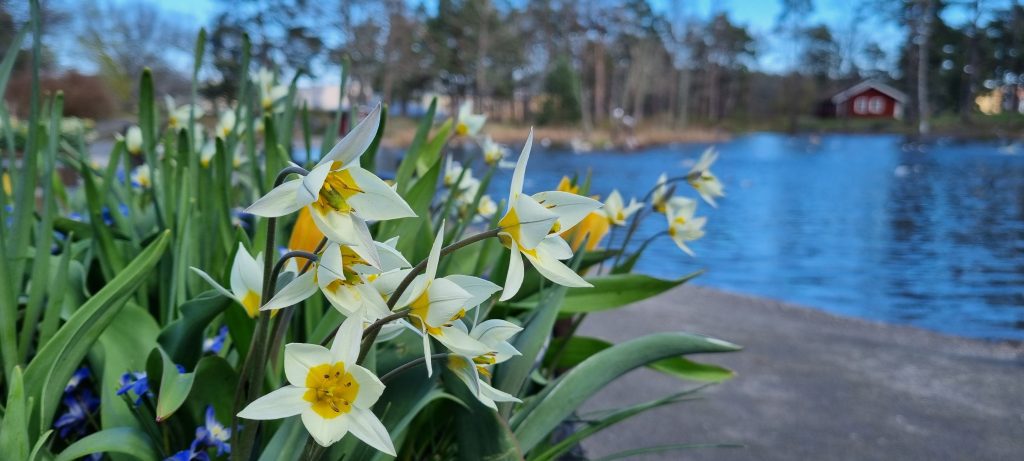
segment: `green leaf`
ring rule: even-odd
[[[100,363],[94,363],[101,379],[100,394],[101,399],[100,416],[103,427],[130,427],[138,424],[131,411],[123,402],[123,398],[116,394],[120,377],[124,372],[144,370],[146,365],[145,356],[138,351],[153,350],[156,345],[156,337],[160,328],[148,311],[130,302],[120,312],[98,338],[97,345],[90,357],[100,357]]]
[[[646,411],[667,405],[687,400],[686,396],[690,395],[706,387],[706,385],[683,391],[661,398],[615,410],[607,413],[595,421],[590,422],[584,427],[579,429],[535,457],[531,458],[531,461],[546,461],[555,460],[564,453],[568,451],[588,437],[600,431]]]
[[[29,437],[28,430],[29,424],[28,420],[30,411],[25,392],[22,372],[20,367],[14,367],[9,379],[9,390],[2,422],[0,422],[0,452],[10,459],[27,459],[29,454]]]
[[[671,357],[651,363],[648,367],[680,379],[707,382],[720,382],[730,379],[735,375],[732,371],[722,367],[694,362],[681,357]],[[554,360],[554,355],[560,354],[557,366],[563,369],[574,367],[591,356],[614,345],[602,339],[582,336],[572,336],[566,343],[563,339],[556,341],[549,350],[545,360],[549,363]]]
[[[181,364],[188,368],[192,368],[198,361],[202,352],[203,334],[208,325],[220,314],[231,305],[232,301],[215,290],[209,290],[186,302],[180,307],[181,317],[167,326],[161,331],[157,340],[161,346],[176,363]]]
[[[380,122],[376,135],[365,153],[360,158],[360,166],[365,169],[372,172],[376,172],[376,159],[380,144],[384,135],[387,120],[388,110],[388,105],[383,105],[381,109]]]
[[[452,125],[452,120],[448,119],[440,126],[435,134],[427,144],[423,147],[421,152],[416,157],[416,172],[421,175],[425,173],[433,164],[441,160],[441,151],[448,140]]]
[[[153,444],[147,435],[141,431],[133,428],[120,427],[103,430],[87,436],[70,445],[56,457],[56,461],[71,461],[95,453],[122,453],[131,456],[140,461],[158,461],[159,456]]]
[[[670,444],[626,450],[600,458],[594,461],[610,461],[619,459],[634,458],[642,455],[687,449],[702,448],[743,448],[742,444],[714,443],[685,443],[681,444]]]
[[[693,334],[679,333],[659,333],[631,340],[604,350],[590,357],[549,385],[533,399],[534,404],[522,410],[513,423],[514,430],[524,452],[530,451],[585,401],[613,380],[636,368],[660,360],[685,354],[739,351],[739,346],[721,340]]]
[[[162,360],[162,368],[159,392],[157,398],[156,417],[158,422],[165,420],[173,414],[183,403],[191,390],[195,377],[195,373],[179,373],[175,364],[165,351],[159,349]]]
[[[588,313],[618,308],[638,301],[652,297],[682,284],[701,274],[701,270],[675,280],[664,280],[640,274],[620,274],[586,278],[594,287],[584,288],[570,288],[560,309],[561,313]],[[511,304],[513,308],[531,309],[536,305],[540,295],[532,295]]]
[[[507,423],[498,413],[480,403],[461,380],[446,367],[442,367],[443,379],[452,393],[463,405],[449,404],[449,412],[453,413],[459,459],[468,461],[483,460],[522,460],[523,456],[519,449],[516,440]]]
[[[417,162],[417,158],[420,154],[420,148],[425,141],[433,124],[437,106],[437,97],[431,99],[432,100],[426,113],[422,119],[401,163],[400,163],[396,173],[395,181],[399,192],[405,192],[411,187],[408,183],[416,169]]]
[[[238,382],[238,376],[231,364],[221,357],[217,356],[206,356],[199,361],[195,368],[195,382],[186,402],[194,415],[204,415],[207,404],[213,407],[218,421],[227,424],[231,421],[233,416],[232,412],[236,387]]]
[[[165,231],[149,245],[119,274],[77,310],[49,341],[40,348],[36,356],[28,365],[25,371],[26,388],[39,403],[39,417],[32,420],[39,422],[38,428],[49,428],[64,387],[88,351],[103,331],[121,311],[127,300],[150,276],[151,271],[159,261],[170,239],[170,231]]]
[[[261,453],[257,461],[297,461],[303,450],[304,445],[308,437],[308,434],[299,417],[293,417],[285,420],[274,433],[270,441]]]

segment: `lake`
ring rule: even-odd
[[[707,215],[706,237],[691,244],[698,257],[686,256],[665,236],[652,243],[637,266],[641,272],[670,278],[703,268],[708,271],[693,283],[820,308],[837,314],[910,325],[969,337],[1024,340],[1024,147],[1014,153],[993,143],[938,142],[924,146],[904,144],[903,137],[883,135],[831,135],[819,137],[793,137],[776,134],[749,134],[716,145],[722,155],[713,169],[725,184],[727,195],[716,210],[701,202],[697,215]],[[684,174],[707,145],[690,144],[652,148],[632,153],[600,152],[581,154],[535,147],[526,178],[527,192],[553,189],[563,174],[594,172],[592,192],[605,196],[614,188],[640,199],[664,170],[671,176]],[[666,228],[661,216],[646,219],[638,230],[637,242]],[[501,171],[491,188],[496,200],[506,195],[511,171]]]

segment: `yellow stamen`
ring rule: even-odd
[[[312,204],[322,213],[326,213],[330,211],[336,211],[344,213],[351,212],[352,208],[348,201],[348,199],[357,194],[363,192],[358,185],[348,170],[342,170],[329,173],[319,193],[318,200]]]
[[[241,303],[246,311],[246,312],[250,318],[254,318],[258,315],[261,302],[261,298],[259,294],[254,291],[249,290],[242,299]]]
[[[461,136],[465,136],[468,134],[469,128],[467,124],[463,122],[458,122],[455,130],[457,135]]]
[[[323,364],[310,368],[307,374],[305,385],[309,389],[303,394],[303,399],[313,404],[312,408],[317,414],[326,419],[331,419],[351,411],[352,405],[358,395],[359,385],[350,373],[346,373],[344,362],[337,362],[333,364]]]

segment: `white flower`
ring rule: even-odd
[[[176,106],[174,98],[169,95],[165,95],[165,102],[168,115],[168,128],[173,129],[178,129],[183,127],[188,123],[190,116],[190,112],[194,109],[194,118],[198,120],[203,116],[204,112],[202,108],[191,104],[180,106]]]
[[[711,165],[718,159],[718,153],[714,148],[710,148],[704,151],[704,152],[699,160],[690,171],[688,177],[688,182],[710,206],[716,207],[715,197],[724,197],[723,186],[715,175],[710,170]]]
[[[234,110],[230,108],[226,108],[220,115],[216,129],[216,136],[223,138],[227,138],[231,132],[235,130],[236,124],[236,114]]]
[[[643,204],[636,201],[635,198],[631,198],[630,203],[625,205],[622,197],[618,190],[613,190],[604,203],[603,211],[611,224],[619,226],[625,225],[627,219],[643,207]]]
[[[144,189],[150,188],[152,185],[151,171],[148,164],[142,164],[135,168],[131,174],[130,177],[132,185]]]
[[[245,310],[249,317],[253,318],[257,316],[261,305],[263,286],[263,257],[261,253],[254,259],[240,242],[231,268],[230,279],[230,291],[218,283],[209,275],[196,267],[191,267],[192,270],[221,294],[238,302]],[[297,267],[291,259],[285,267],[285,272],[297,273]]]
[[[657,213],[664,213],[666,212],[665,208],[669,199],[671,198],[670,194],[670,190],[667,186],[667,175],[663,171],[657,181],[651,197],[652,206]]]
[[[130,154],[137,155],[141,153],[143,140],[141,129],[139,126],[133,125],[127,129],[124,139],[126,148]]]
[[[200,151],[200,162],[201,166],[205,168],[209,166],[210,162],[216,153],[215,142],[211,140],[205,143]]]
[[[443,184],[445,187],[458,189],[476,180],[472,175],[472,171],[463,167],[460,162],[456,161],[449,155],[445,161],[443,179]]]
[[[489,165],[493,165],[497,164],[503,166],[503,160],[509,153],[507,148],[493,141],[490,135],[485,135],[481,143],[481,147],[485,163]]]
[[[257,73],[256,80],[260,89],[261,101],[261,105],[265,110],[271,108],[276,102],[284,97],[288,95],[288,88],[283,85],[275,85],[275,76],[273,71],[262,66]]]
[[[418,275],[400,297],[396,307],[410,307],[408,318],[409,325],[423,336],[423,348],[428,374],[432,373],[430,345],[430,336],[436,339],[443,345],[454,352],[463,355],[474,356],[488,352],[487,346],[467,335],[464,325],[455,326],[466,313],[484,301],[501,288],[489,281],[475,277],[462,275],[452,275],[442,278],[436,278],[441,247],[444,235],[444,224],[442,223],[430,252],[425,273]]]
[[[490,196],[485,194],[486,195],[482,195],[477,207],[476,211],[478,215],[484,218],[489,219],[497,212],[497,205]]]
[[[300,415],[304,426],[317,443],[325,447],[332,445],[349,433],[376,449],[395,457],[396,452],[387,430],[371,409],[383,393],[385,386],[372,372],[356,364],[362,331],[362,322],[359,316],[350,316],[341,326],[330,350],[315,344],[292,343],[286,345],[284,359],[285,374],[289,384],[254,401],[237,415],[243,419],[270,420]]]
[[[484,124],[486,120],[486,116],[481,114],[473,114],[472,109],[473,105],[471,100],[467,99],[460,107],[456,118],[455,133],[459,136],[467,136],[472,137],[477,135]]]
[[[490,369],[494,364],[501,363],[514,356],[521,355],[507,340],[522,330],[522,328],[505,320],[491,319],[483,322],[474,327],[469,333],[471,337],[484,344],[490,349],[487,353],[473,357],[454,355],[450,356],[447,363],[448,368],[463,381],[480,402],[492,409],[497,409],[495,402],[520,402],[516,397],[494,388],[482,376],[491,377]]]
[[[706,217],[693,217],[698,203],[695,200],[683,197],[673,197],[667,204],[666,211],[666,215],[668,222],[668,233],[672,239],[680,249],[691,256],[695,256],[693,252],[685,243],[701,238],[704,234],[703,227],[706,221]]]
[[[378,106],[346,136],[303,178],[290,180],[275,188],[249,206],[246,212],[265,217],[276,217],[292,213],[305,206],[310,207],[311,214],[318,228],[333,242],[353,246],[354,250],[373,267],[380,267],[379,255],[365,220],[387,220],[415,216],[414,212],[393,188],[372,173],[359,166],[359,158],[371,143],[379,127],[381,106]]]
[[[541,192],[530,196],[522,192],[526,166],[532,146],[533,132],[532,129],[516,165],[513,175],[508,202],[509,208],[499,222],[500,229],[499,240],[512,251],[504,289],[499,300],[507,300],[516,294],[521,286],[524,277],[523,254],[529,260],[542,276],[558,284],[571,287],[587,287],[592,286],[559,260],[571,258],[572,250],[558,234],[563,229],[571,228],[592,211],[600,208],[601,204],[593,199],[566,192],[554,191]]]

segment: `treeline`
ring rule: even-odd
[[[697,12],[691,2],[634,0],[434,0],[417,3],[406,0],[353,0],[334,2],[275,0],[241,3],[223,0],[209,23],[208,59],[203,95],[215,102],[234,94],[241,75],[262,66],[281,69],[286,80],[299,71],[315,79],[338,74],[338,62],[350,62],[350,95],[357,104],[383,98],[398,113],[414,113],[426,94],[452,95],[456,102],[470,97],[493,118],[516,122],[594,126],[624,122],[684,126],[688,124],[752,124],[788,120],[791,126],[833,94],[863,79],[883,80],[908,94],[907,120],[927,131],[929,117],[954,113],[970,123],[977,96],[999,88],[1006,111],[1020,107],[1020,94],[1024,93],[1024,7],[1019,0],[854,0],[830,7],[843,9],[841,18],[828,24],[815,22],[815,3],[810,0],[779,0],[781,8],[770,31],[752,31],[723,12]],[[132,85],[143,60],[157,71],[159,81],[171,94],[185,87],[187,57],[196,25],[147,4],[103,3],[86,7],[49,3],[54,23],[67,23],[47,30],[73,36],[121,101],[132,96]],[[253,69],[240,69],[241,46],[245,35],[250,37]],[[16,8],[0,0],[0,24]]]

